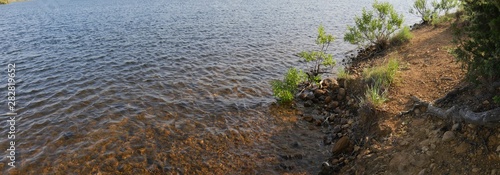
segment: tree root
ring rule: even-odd
[[[414,103],[413,107],[410,110],[401,112],[398,116],[405,115],[415,111],[415,109],[420,108],[426,108],[425,113],[446,120],[450,119],[458,122],[463,121],[467,123],[470,123],[483,126],[492,127],[500,127],[500,108],[496,108],[488,111],[480,112],[474,112],[465,106],[452,106],[451,108],[447,109],[440,108],[435,106],[431,103],[421,100],[414,96],[412,96]]]

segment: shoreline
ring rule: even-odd
[[[452,42],[452,21],[435,26],[418,24],[411,31],[414,35],[413,39],[408,43],[397,46],[392,46],[382,52],[374,54],[365,52],[374,50],[370,48],[363,49],[363,52],[373,56],[361,59],[354,59],[347,69],[350,73],[354,80],[347,80],[337,79],[339,87],[332,89],[311,89],[311,99],[305,95],[298,104],[302,119],[317,126],[325,126],[326,121],[329,129],[323,139],[323,143],[330,146],[331,157],[319,165],[322,174],[377,174],[381,173],[398,174],[441,174],[449,172],[453,174],[465,174],[476,173],[485,174],[499,172],[496,168],[500,163],[500,155],[490,151],[487,155],[482,151],[471,154],[475,150],[495,150],[500,144],[500,129],[493,131],[472,125],[441,120],[425,114],[425,109],[417,109],[406,115],[401,115],[413,102],[411,97],[415,96],[426,101],[433,101],[444,96],[449,92],[468,85],[464,79],[465,73],[448,50],[455,46]],[[368,109],[353,105],[361,102],[356,100],[364,95],[365,83],[359,80],[366,69],[379,65],[383,65],[392,58],[399,59],[401,67],[398,71],[396,83],[388,88],[388,101],[379,107]],[[439,105],[448,106],[468,100],[476,95],[468,93],[461,93],[457,100]],[[480,109],[495,106],[486,99],[479,99],[472,105]],[[486,149],[481,145],[480,133],[488,135]],[[464,162],[459,159],[450,160],[450,157],[466,157],[471,161]],[[315,108],[321,108],[328,114],[314,114]],[[444,168],[437,165],[466,167],[459,169]],[[473,163],[489,159],[490,163]],[[332,95],[334,103],[329,101]]]

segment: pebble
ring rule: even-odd
[[[496,175],[497,170],[495,169],[494,168],[491,172],[491,175]]]
[[[354,123],[354,120],[353,119],[349,119],[347,123],[348,124],[350,125]]]
[[[425,169],[423,169],[417,174],[420,175],[425,175],[427,173],[427,169],[423,168]]]
[[[332,149],[332,153],[335,155],[340,153],[347,149],[349,146],[349,137],[345,136],[341,138],[334,144],[336,145],[333,145]]]
[[[487,105],[491,103],[487,100],[486,100],[485,101],[484,100],[482,104],[484,105]]]
[[[303,145],[299,142],[297,141],[293,143],[292,142],[292,147],[297,148],[303,147],[301,146]]]
[[[314,96],[317,97],[319,97],[325,94],[327,92],[324,90],[320,89],[316,89],[314,92]]]
[[[443,135],[442,140],[443,142],[447,142],[452,140],[453,138],[454,140],[455,134],[451,131],[446,131]]]
[[[305,116],[303,119],[308,122],[312,122],[313,121],[313,117],[311,116]]]
[[[497,152],[500,152],[500,144],[496,149]]]
[[[431,171],[432,170],[436,168],[436,163],[431,163],[430,166]]]
[[[310,100],[308,100],[304,102],[304,107],[311,107],[313,104],[314,103]]]
[[[332,99],[330,96],[329,96],[325,97],[325,98],[324,102],[328,104],[329,103],[333,100]]]
[[[458,154],[464,153],[468,150],[470,145],[468,143],[464,142],[463,141],[460,145],[455,148],[455,152]]]
[[[339,88],[339,92],[338,92],[340,96],[344,97],[346,95],[346,91],[345,88]]]
[[[477,173],[481,170],[478,168],[473,168],[472,171],[473,173]]]
[[[460,125],[460,123],[455,123],[452,127],[452,131],[457,131],[459,129]]]
[[[337,108],[339,106],[339,102],[337,101],[332,101],[329,105],[330,108],[333,109]]]
[[[340,125],[336,125],[333,129],[332,131],[333,133],[337,133],[341,131],[341,126]]]

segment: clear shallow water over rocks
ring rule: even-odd
[[[18,172],[93,172],[104,171],[108,168],[118,171],[127,171],[140,168],[155,171],[176,171],[191,172],[212,166],[215,170],[235,172],[252,172],[257,167],[266,167],[262,164],[246,162],[256,158],[255,151],[272,153],[272,149],[265,144],[280,127],[271,114],[269,105],[274,102],[268,81],[281,78],[283,72],[290,66],[303,66],[296,54],[301,51],[313,49],[317,27],[321,24],[337,38],[331,49],[337,60],[345,59],[343,55],[356,47],[342,42],[342,37],[347,25],[353,23],[353,17],[361,12],[362,7],[370,7],[372,0],[351,1],[302,0],[212,1],[163,1],[159,0],[143,1],[109,1],[33,0],[0,6],[0,61],[5,69],[9,63],[16,63],[17,143]],[[409,24],[418,22],[418,18],[407,13],[412,1],[395,1],[391,1],[398,11],[404,13]],[[7,148],[9,143],[6,135],[0,139],[0,148]],[[8,123],[4,119],[0,123],[2,133],[8,133]],[[7,75],[2,80],[2,92],[7,93]],[[8,107],[0,108],[0,113],[8,112]],[[4,172],[9,171],[7,165],[3,165]],[[218,161],[225,165],[216,166]],[[202,146],[201,140],[209,146]],[[187,151],[192,156],[184,156]]]

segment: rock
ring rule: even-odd
[[[416,108],[414,111],[415,114],[418,115],[420,114],[420,109]]]
[[[341,126],[343,127],[341,128],[346,129],[350,127],[350,125],[349,124],[345,124]]]
[[[347,124],[352,125],[354,122],[354,120],[352,119],[348,119],[348,120]]]
[[[442,140],[443,142],[447,142],[450,141],[455,138],[455,134],[451,131],[446,131],[443,135]]]
[[[476,129],[477,126],[473,124],[468,124],[467,126],[471,129]]]
[[[497,152],[500,152],[500,144],[496,149]]]
[[[484,105],[489,105],[491,103],[487,100],[486,100],[481,103]]]
[[[341,129],[340,125],[336,125],[333,129],[332,132],[335,134],[341,131]]]
[[[310,100],[308,100],[304,102],[304,107],[309,107],[313,106],[313,102]]]
[[[327,96],[327,98],[326,96],[324,102],[327,104],[329,104],[332,100],[331,96]]]
[[[494,168],[491,172],[491,175],[496,175],[497,173],[496,174],[497,170],[495,169]]]
[[[354,152],[358,152],[360,149],[360,147],[356,145],[355,147],[354,145]]]
[[[421,170],[418,174],[419,175],[423,175],[427,174],[427,169],[425,168]]]
[[[314,95],[316,98],[321,96],[327,93],[326,92],[326,91],[321,89],[317,89],[314,91]]]
[[[350,141],[348,137],[346,136],[344,136],[335,143],[332,148],[332,153],[335,155],[339,154],[343,152],[349,147]]]
[[[295,142],[294,142],[290,145],[295,148],[299,148],[302,147],[301,143],[297,141]]]
[[[339,87],[339,85],[336,79],[332,77],[331,77],[323,79],[320,83],[322,89],[323,88],[327,88],[333,90]]]
[[[322,123],[324,123],[320,120],[316,120],[315,123],[316,126],[321,126]]]
[[[300,93],[298,97],[302,100],[307,100],[307,93]]]
[[[401,146],[405,146],[409,145],[409,142],[406,140],[404,140],[399,143]]]
[[[296,115],[301,116],[303,116],[304,113],[301,111],[297,111]]]
[[[348,123],[348,119],[342,118],[340,120],[340,124],[342,124],[343,125]]]
[[[343,97],[347,96],[346,95],[346,89],[344,88],[339,88],[338,94]]]
[[[313,122],[313,117],[311,116],[306,116],[302,118],[304,119],[304,120],[308,122]]]
[[[478,168],[473,168],[472,171],[473,173],[477,173],[481,170]]]
[[[395,153],[392,159],[390,160],[389,165],[389,169],[393,171],[393,173],[388,173],[391,174],[406,174],[408,169],[408,168],[413,167],[412,162],[414,162],[414,157],[406,153]]]
[[[330,109],[334,109],[338,107],[339,106],[339,102],[337,101],[333,101],[329,104],[328,108]]]
[[[452,131],[457,131],[460,127],[460,123],[455,123],[452,127]]]
[[[500,139],[497,139],[497,137],[493,135],[490,135],[487,140],[487,145],[491,147],[493,147],[499,144],[500,144]]]
[[[457,154],[461,154],[464,153],[469,149],[470,145],[468,143],[464,142],[462,142],[459,146],[455,147],[455,151]]]
[[[348,106],[352,106],[356,104],[356,100],[355,99],[351,99],[349,100],[348,101]]]
[[[302,92],[299,96],[300,99],[305,100],[312,100],[314,97],[313,91],[312,93],[310,90],[306,90]]]

